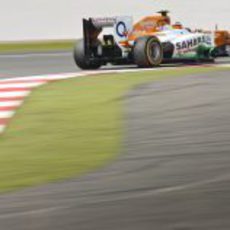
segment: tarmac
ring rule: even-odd
[[[229,118],[230,110],[230,71],[221,71],[202,75],[186,77],[143,85],[128,93],[124,99],[125,124],[123,150],[119,159],[106,167],[89,175],[59,183],[42,186],[0,196],[0,230],[76,230],[94,229],[107,230],[147,230],[151,229],[164,230],[230,230],[230,221],[229,217],[230,209],[230,122]],[[30,70],[24,70],[20,72],[24,73]]]

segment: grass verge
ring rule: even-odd
[[[66,50],[72,50],[74,46],[74,40],[53,40],[48,41],[38,41],[18,42],[10,42],[0,43],[0,53],[7,53],[20,52],[18,53],[25,52],[43,52],[47,51]]]
[[[123,128],[122,123],[123,106],[122,99],[128,90],[140,84],[158,80],[167,80],[169,78],[210,71],[213,69],[201,68],[188,68],[186,69],[161,71],[155,71],[115,75],[115,74],[99,76],[78,78],[54,83],[45,86],[35,91],[25,104],[19,111],[5,134],[0,137],[0,192],[4,192],[34,185],[42,184],[67,178],[75,177],[79,175],[96,169],[115,159],[121,151],[122,135]]]

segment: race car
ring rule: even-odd
[[[145,18],[133,25],[133,18],[128,16],[116,17],[95,18],[83,19],[83,39],[77,41],[74,51],[74,60],[78,67],[86,70],[97,69],[109,63],[116,65],[134,64],[139,67],[146,68],[156,67],[165,62],[187,61],[212,62],[218,56],[223,56],[229,53],[230,38],[229,33],[224,31],[219,31],[209,32],[198,30],[192,31],[191,29],[183,27],[180,23],[171,24],[171,20],[168,15],[169,11],[161,11],[156,14]]]

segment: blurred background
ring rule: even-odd
[[[214,29],[217,22],[219,27],[224,29],[229,29],[230,13],[230,7],[229,0],[212,1],[208,0],[196,0],[192,1],[178,0],[137,0],[129,1],[117,0],[115,1],[101,0],[94,1],[90,0],[35,0],[22,0],[18,1],[12,0],[5,1],[1,0],[0,17],[0,26],[1,30],[0,37],[0,41],[36,40],[51,39],[69,39],[81,37],[81,21],[82,17],[98,16],[127,15],[132,15],[136,20],[143,16],[151,14],[162,9],[167,9],[171,11],[173,20],[183,22],[186,26],[196,28],[199,26],[206,29]]]

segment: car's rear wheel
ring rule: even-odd
[[[162,63],[163,59],[163,48],[161,43],[157,37],[151,36],[145,36],[147,37],[142,37],[137,39],[134,46],[133,51],[133,55],[134,63],[139,66],[137,67],[147,68],[159,66]]]
[[[99,61],[95,60],[96,61],[90,60],[85,55],[84,40],[82,39],[80,40],[78,40],[75,46],[74,51],[74,58],[76,65],[80,68],[84,70],[92,70],[97,69],[101,67],[101,63]]]

